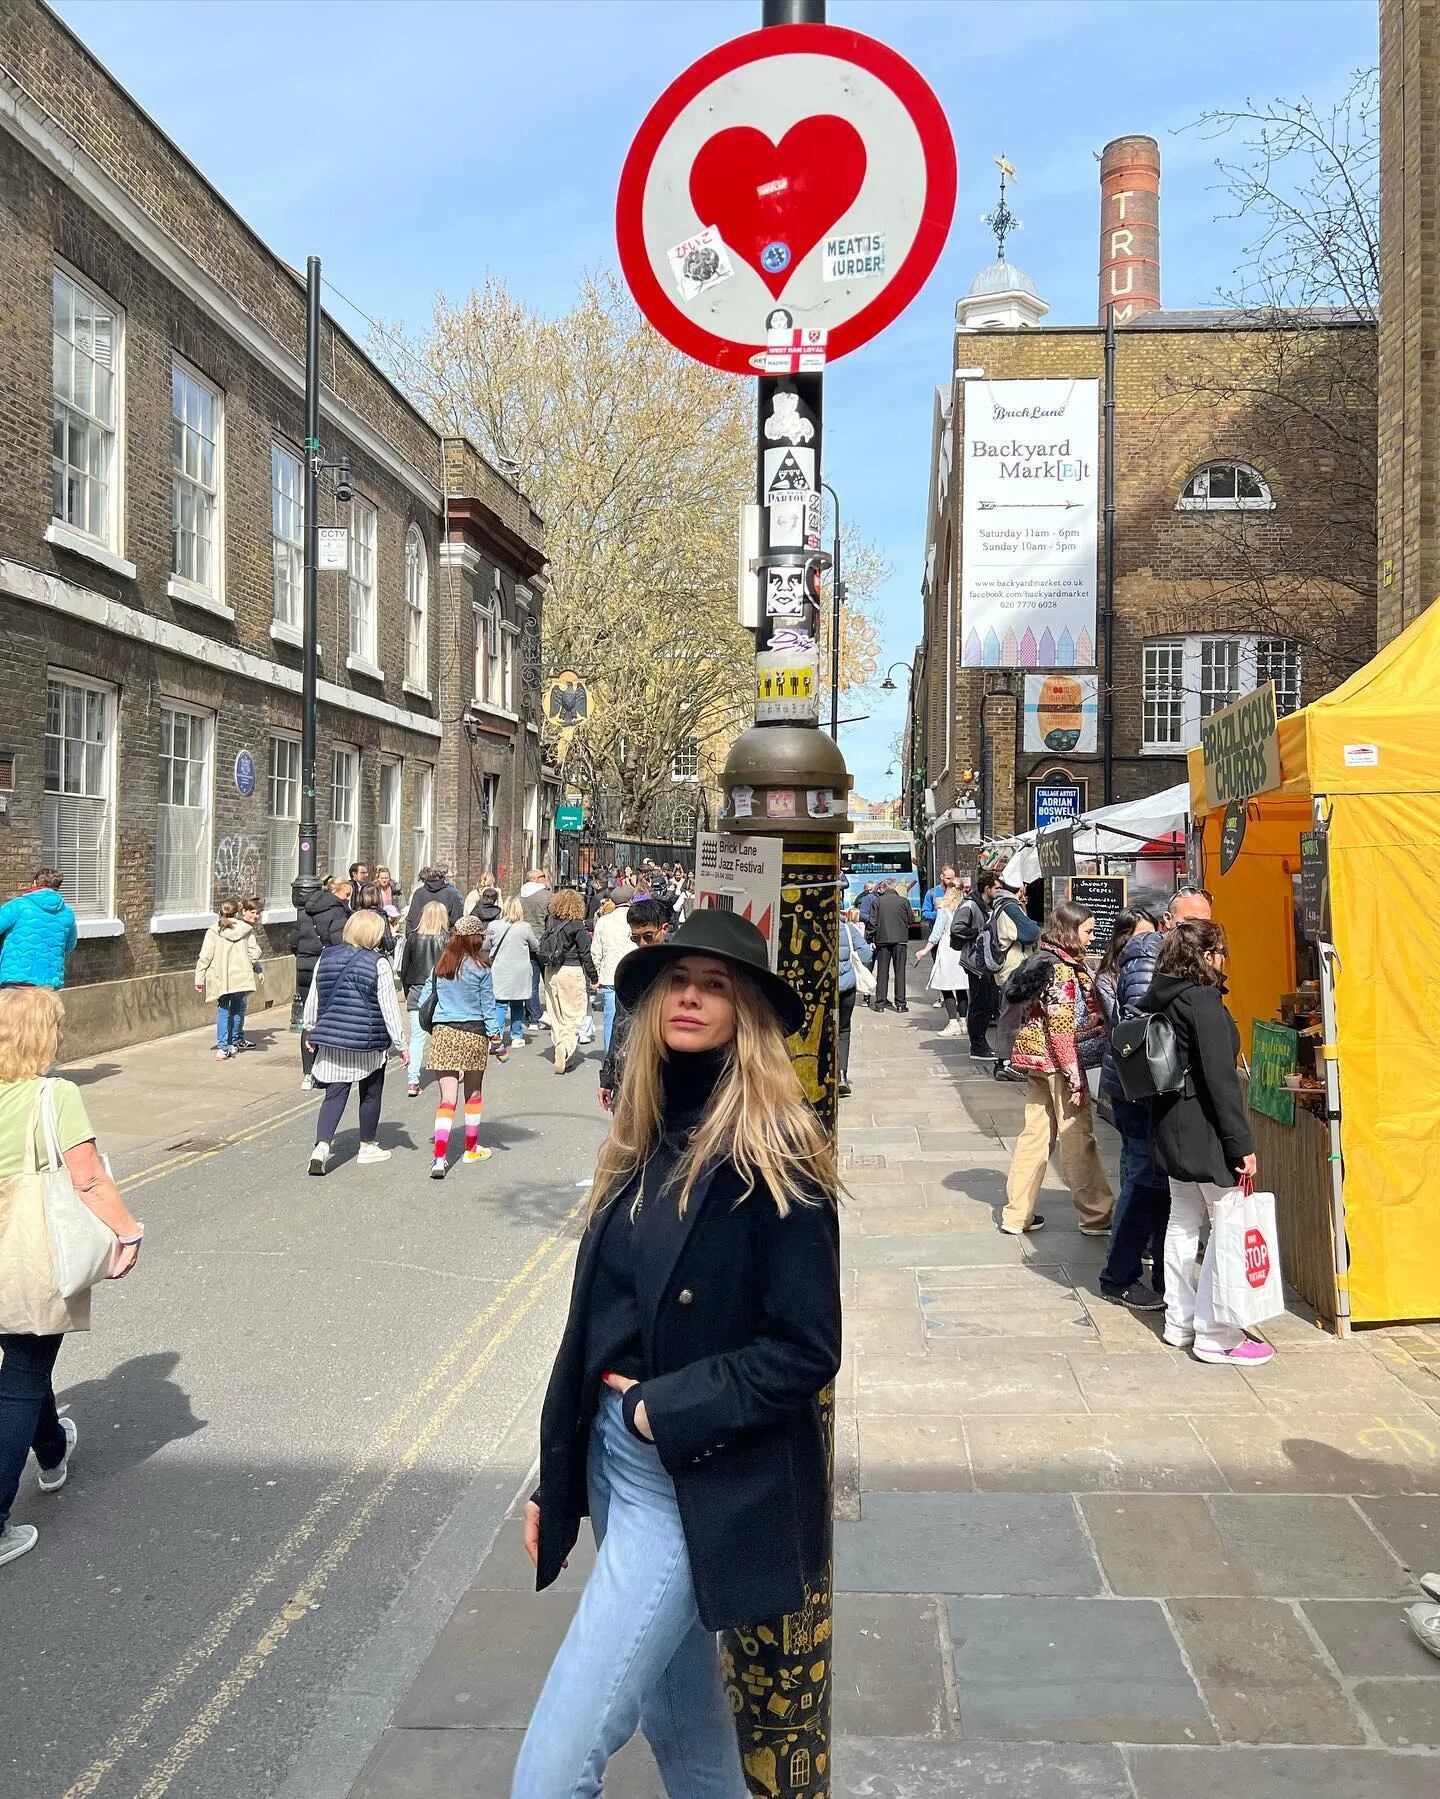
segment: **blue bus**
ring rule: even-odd
[[[846,884],[845,905],[855,906],[867,883],[902,881],[911,903],[913,927],[919,927],[922,894],[913,837],[905,831],[893,828],[861,826],[857,833],[842,837],[840,847],[842,875]]]

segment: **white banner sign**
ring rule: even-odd
[[[317,568],[321,570],[346,570],[348,566],[348,529],[344,526],[322,526],[317,528]]]
[[[770,967],[774,971],[777,959],[781,871],[783,845],[778,838],[753,838],[713,833],[698,833],[696,844],[696,889],[698,906],[737,913],[756,925],[766,939]]]
[[[967,667],[1092,668],[1095,662],[1098,429],[1098,383],[1092,379],[1057,380],[967,381],[964,385],[962,564],[962,665]]]

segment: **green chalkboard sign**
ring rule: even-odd
[[[1287,1126],[1293,1126],[1295,1121],[1295,1097],[1284,1085],[1285,1076],[1298,1073],[1298,1035],[1294,1030],[1272,1023],[1253,1019],[1250,1066],[1249,1102],[1251,1109]]]

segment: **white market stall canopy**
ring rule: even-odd
[[[1183,782],[1151,796],[1092,809],[1068,825],[1050,827],[1050,831],[1073,830],[1075,856],[1137,856],[1144,844],[1189,829],[1189,785]],[[1037,833],[1032,830],[1018,840],[1019,846],[1004,869],[1002,877],[1009,885],[1023,885],[1039,879],[1041,873],[1036,843]]]

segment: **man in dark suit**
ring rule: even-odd
[[[907,1012],[906,970],[912,914],[909,900],[900,883],[896,882],[881,887],[870,913],[870,932],[876,948],[876,992],[871,1006],[878,1012],[885,1010],[888,980],[893,970],[893,1004],[898,1012]]]

